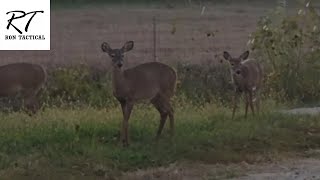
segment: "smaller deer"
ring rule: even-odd
[[[0,97],[13,97],[17,95],[22,95],[24,105],[27,109],[30,116],[30,113],[36,113],[39,107],[37,96],[39,92],[45,83],[46,82],[47,74],[45,70],[42,66],[36,64],[24,63],[15,63],[1,66],[0,67]]]
[[[233,82],[235,88],[234,105],[232,114],[232,118],[234,118],[235,112],[237,107],[238,99],[244,91],[245,97],[245,116],[246,118],[249,104],[253,115],[254,115],[254,108],[253,104],[255,101],[256,107],[258,113],[260,108],[259,105],[260,104],[259,97],[259,92],[262,84],[263,76],[263,70],[261,65],[255,60],[247,59],[249,55],[249,51],[245,51],[244,53],[237,58],[233,58],[228,52],[223,52],[223,57],[229,62],[230,66],[232,82]]]
[[[160,122],[156,137],[158,140],[166,121],[166,120],[169,115],[170,123],[171,135],[174,135],[174,114],[173,109],[170,103],[170,99],[174,94],[177,77],[175,70],[167,65],[161,63],[155,62],[144,63],[130,69],[122,70],[124,53],[133,49],[134,43],[133,41],[127,41],[121,49],[112,49],[107,42],[103,42],[101,46],[102,51],[107,53],[112,58],[113,93],[116,98],[120,102],[123,114],[123,118],[121,136],[121,140],[124,146],[128,146],[128,123],[132,109],[135,103],[141,100],[149,100],[160,113]]]

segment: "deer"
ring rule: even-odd
[[[163,63],[157,62],[147,62],[125,70],[121,69],[124,63],[124,53],[125,53],[133,49],[134,45],[134,41],[128,41],[119,49],[112,49],[108,43],[104,42],[100,45],[103,52],[108,54],[112,61],[112,73],[113,95],[119,102],[121,106],[123,117],[120,139],[124,147],[129,146],[128,137],[128,122],[134,105],[142,101],[149,101],[156,108],[160,115],[160,122],[156,136],[157,141],[159,138],[168,116],[170,120],[170,133],[172,137],[174,134],[174,110],[169,100],[174,96],[176,86],[177,74],[173,68]]]
[[[45,69],[41,65],[28,63],[14,63],[0,66],[0,97],[16,97],[17,95],[21,95],[23,99],[23,104],[25,109],[29,115],[35,114],[39,109],[39,105],[37,97],[40,91],[43,87],[45,83],[47,78],[47,74]]]
[[[254,107],[253,103],[255,103],[257,112],[258,114],[260,110],[260,90],[262,85],[263,79],[263,69],[260,63],[253,59],[248,59],[249,55],[249,51],[246,51],[239,56],[235,58],[231,56],[228,52],[224,51],[223,54],[224,59],[228,61],[230,65],[231,77],[235,92],[233,99],[233,104],[232,119],[234,118],[237,105],[240,96],[244,93],[245,95],[245,118],[247,118],[248,107],[249,105],[253,115],[255,114]]]

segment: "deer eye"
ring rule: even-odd
[[[116,56],[114,54],[110,54],[110,57],[114,58]]]
[[[231,66],[234,66],[234,63],[231,63]]]

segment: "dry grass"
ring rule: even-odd
[[[100,51],[100,45],[103,41],[107,41],[114,47],[120,47],[126,40],[135,40],[135,50],[127,55],[129,66],[143,62],[152,60],[152,16],[156,15],[158,19],[158,34],[157,51],[159,61],[173,63],[177,61],[186,61],[195,63],[199,63],[216,60],[215,55],[219,55],[224,50],[231,50],[236,54],[245,49],[249,33],[254,31],[257,19],[264,14],[267,8],[261,7],[253,7],[246,5],[220,5],[207,7],[203,16],[200,15],[202,9],[197,6],[196,7],[173,9],[150,9],[135,7],[110,7],[105,5],[100,7],[81,8],[75,9],[56,9],[51,11],[51,51],[0,51],[1,64],[22,61],[40,63],[49,66],[68,64],[77,64],[81,62],[85,62],[103,68],[109,66],[108,60],[104,54]],[[175,34],[171,34],[174,26],[176,29]]]

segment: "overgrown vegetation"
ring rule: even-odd
[[[320,99],[320,81],[319,77],[320,71],[320,17],[318,13],[313,7],[311,1],[306,1],[297,12],[293,15],[287,12],[285,8],[279,7],[269,15],[261,19],[258,24],[257,31],[252,35],[252,39],[249,41],[256,54],[264,63],[267,75],[265,87],[268,95],[282,102],[290,101],[291,102],[305,103],[318,102]]]
[[[112,85],[110,75],[107,71],[103,72],[99,71],[84,64],[81,64],[77,66],[67,67],[62,67],[54,69],[49,72],[49,79],[47,83],[45,91],[42,95],[42,99],[45,101],[46,105],[50,107],[55,106],[67,106],[65,105],[74,106],[82,106],[80,105],[99,107],[109,107],[114,106],[116,102],[113,96],[112,91]]]
[[[195,105],[201,105],[207,103],[220,103],[226,105],[232,100],[230,96],[233,91],[233,87],[231,83],[230,74],[228,67],[224,64],[211,64],[178,64],[177,69],[179,79],[177,91],[177,97],[182,96],[186,98],[190,102]]]
[[[61,67],[50,71],[49,74],[50,79],[49,79],[45,90],[42,96],[42,99],[48,107],[57,106],[55,107],[66,106],[88,106],[100,108],[113,107],[119,104],[114,97],[113,98],[111,75],[110,71],[100,71],[83,64],[77,66],[67,67]],[[178,81],[175,100],[177,104],[186,101],[187,101],[194,105],[198,105],[198,106],[213,102],[227,104],[230,100],[230,92],[232,92],[232,86],[230,80],[228,68],[224,65],[210,64],[205,65],[189,64],[183,64],[181,63],[177,65]]]
[[[264,97],[274,99],[281,103],[288,103],[293,104],[302,103],[306,104],[320,101],[320,79],[317,77],[320,72],[320,17],[317,11],[313,7],[311,3],[303,3],[301,8],[294,14],[290,13],[284,8],[280,6],[258,22],[257,30],[250,36],[249,45],[253,50],[255,56],[263,63],[265,71]],[[60,68],[52,71],[49,76],[51,78],[48,83],[48,87],[43,98],[49,106],[73,105],[88,105],[96,107],[113,107],[118,104],[112,94],[112,85],[110,71],[103,72],[90,68],[85,65],[81,65],[73,67]],[[214,64],[185,64],[181,63],[176,65],[179,80],[176,94],[175,101],[188,101],[195,105],[203,105],[207,103],[220,103],[225,105],[231,102],[231,93],[233,90],[231,85],[229,72],[226,66]]]

